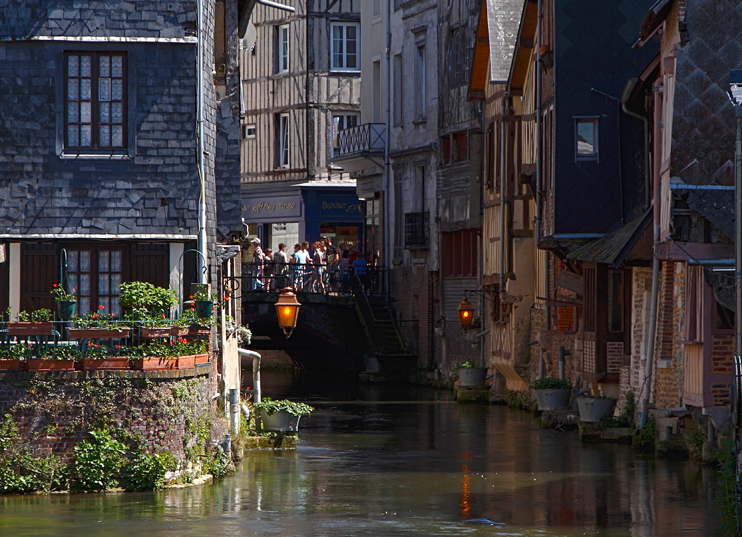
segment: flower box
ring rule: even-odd
[[[72,339],[118,339],[130,337],[130,328],[126,327],[118,328],[103,328],[94,327],[90,328],[69,328],[69,337]]]
[[[149,338],[166,338],[172,336],[172,331],[171,327],[147,327],[141,329],[141,333],[142,337]]]
[[[27,369],[30,371],[75,371],[75,360],[42,359],[26,359]]]
[[[264,410],[260,410],[262,428],[264,431],[281,432],[290,432],[297,433],[300,417],[301,416],[295,416],[284,410],[281,410],[270,415]]]
[[[211,335],[211,330],[207,328],[190,328],[187,333],[188,336],[192,336],[207,337]]]
[[[202,364],[209,363],[209,354],[199,354],[195,355],[195,364]]]
[[[19,370],[23,368],[24,362],[22,362],[18,359],[0,359],[0,370]]]
[[[147,357],[135,359],[133,362],[135,370],[170,370],[194,368],[196,363],[196,355],[183,355],[185,356],[173,357]]]
[[[24,337],[37,336],[52,335],[53,322],[49,321],[43,322],[7,322],[8,335],[13,336],[26,336]]]
[[[185,336],[189,334],[189,330],[190,329],[177,326],[172,326],[170,329],[170,335],[177,337],[180,337]]]
[[[99,359],[88,357],[81,359],[81,368],[86,371],[107,370],[129,370],[131,367],[131,360],[127,357],[110,357]]]

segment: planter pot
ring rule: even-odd
[[[80,360],[82,370],[90,371],[101,370],[129,370],[131,367],[131,360],[127,357],[109,357],[101,359],[87,357]]]
[[[7,323],[8,335],[13,336],[23,336],[27,337],[32,336],[37,336],[52,335],[53,322],[49,321],[47,322],[11,322]]]
[[[142,328],[141,333],[142,337],[149,338],[164,338],[172,336],[171,327],[152,327],[150,328]]]
[[[269,416],[266,411],[261,410],[261,420],[263,431],[288,432],[297,432],[300,417],[292,415],[284,410],[279,411]]]
[[[211,334],[211,330],[209,329],[197,328],[189,328],[186,335],[191,336],[205,337],[209,337]]]
[[[199,354],[195,355],[195,364],[202,364],[209,363],[209,354]]]
[[[487,373],[487,369],[481,368],[459,368],[457,371],[459,378],[459,386],[464,387],[484,386]]]
[[[189,334],[189,329],[176,326],[174,326],[170,328],[170,335],[177,337],[180,337],[185,336]]]
[[[213,305],[212,301],[199,300],[195,300],[194,305],[196,314],[199,319],[207,319],[212,317]]]
[[[547,390],[534,390],[536,393],[539,411],[553,411],[566,410],[569,405],[569,401],[572,390],[568,389],[551,389]]]
[[[24,363],[17,359],[0,359],[0,370],[19,370],[23,368]]]
[[[615,398],[594,398],[580,397],[578,399],[578,403],[580,415],[580,420],[583,422],[597,422],[603,417],[607,415],[612,415],[617,401]]]
[[[61,300],[56,302],[57,314],[60,320],[65,321],[70,321],[74,315],[76,305],[76,301],[68,300]]]
[[[175,358],[159,357],[147,357],[136,359],[133,362],[135,370],[163,370],[186,369],[195,367],[196,361],[196,355],[186,355]]]
[[[69,337],[72,339],[119,339],[128,338],[130,335],[130,328],[126,327],[123,327],[119,329],[97,328],[93,327],[94,328],[69,328]]]
[[[30,371],[75,371],[75,360],[38,359],[26,359],[27,369]]]

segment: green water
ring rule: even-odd
[[[349,381],[286,373],[263,373],[265,395],[307,401],[318,409],[309,419],[302,419],[300,447],[294,451],[266,451],[249,453],[237,474],[211,485],[152,493],[103,494],[0,497],[0,535],[27,536],[236,536],[257,535],[296,536],[515,535],[540,536],[712,536],[719,521],[714,509],[717,486],[715,472],[695,463],[636,457],[626,445],[579,445],[576,432],[542,431],[528,413],[491,406],[461,406],[452,401],[449,393],[417,388],[368,386]]]

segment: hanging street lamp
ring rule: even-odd
[[[460,324],[463,328],[467,328],[471,326],[473,319],[474,309],[472,305],[465,296],[459,306],[458,311],[459,320]]]
[[[289,286],[282,290],[279,298],[275,305],[279,324],[287,339],[290,337],[297,324],[298,314],[300,306],[295,294]]]

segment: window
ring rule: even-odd
[[[380,17],[381,15],[381,0],[373,0],[373,17]]]
[[[397,10],[401,9],[402,0],[394,0],[394,11],[399,11]]]
[[[339,156],[339,133],[344,130],[349,128],[356,127],[359,119],[357,114],[345,114],[343,115],[337,115],[333,116],[333,131],[334,155]]]
[[[254,124],[249,124],[244,126],[244,132],[243,137],[246,139],[255,139],[256,137],[256,125]]]
[[[125,148],[127,139],[126,126],[126,55],[122,53],[67,53],[65,57],[66,68],[65,103],[65,148],[74,149],[113,150]]]
[[[440,233],[441,243],[441,277],[472,277],[477,275],[478,271],[478,237],[475,230],[468,229],[458,231]]]
[[[426,113],[426,71],[425,50],[425,46],[423,45],[417,47],[415,78],[415,90],[416,119],[425,119]]]
[[[289,158],[290,154],[289,149],[289,114],[278,114],[276,120],[277,126],[276,133],[277,131],[276,149],[277,153],[276,164],[277,168],[289,168]]]
[[[357,23],[332,23],[332,30],[331,70],[342,70],[355,71],[359,70],[359,52],[358,50],[360,41],[359,37],[360,27]]]
[[[454,135],[455,142],[456,146],[456,161],[459,162],[467,161],[469,157],[468,156],[468,131],[460,131]]]
[[[400,53],[394,56],[394,102],[394,126],[398,127],[402,125],[403,121],[403,96],[402,87],[403,89],[402,80],[402,57]]]
[[[376,60],[373,64],[373,91],[372,114],[373,123],[381,123],[381,62]]]
[[[447,136],[442,137],[441,142],[441,148],[442,164],[449,164],[451,161],[451,137],[447,135]]]
[[[277,33],[276,44],[276,73],[279,74],[288,72],[289,68],[289,25],[281,25],[276,28]]]
[[[114,249],[92,248],[90,249],[70,249],[67,253],[68,266],[67,271],[69,288],[77,289],[78,303],[78,313],[83,314],[95,312],[98,306],[103,305],[105,313],[113,313],[119,318],[121,314],[118,299],[123,273],[123,251]]]
[[[598,117],[589,117],[587,118],[575,118],[575,148],[576,160],[598,160]]]
[[[686,341],[701,342],[703,339],[703,325],[704,307],[703,300],[704,284],[703,267],[696,265],[688,265],[686,279],[686,303],[685,307],[686,315]]]
[[[607,298],[608,306],[608,330],[612,332],[619,332],[623,331],[624,310],[624,275],[622,270],[608,270],[608,294]]]

